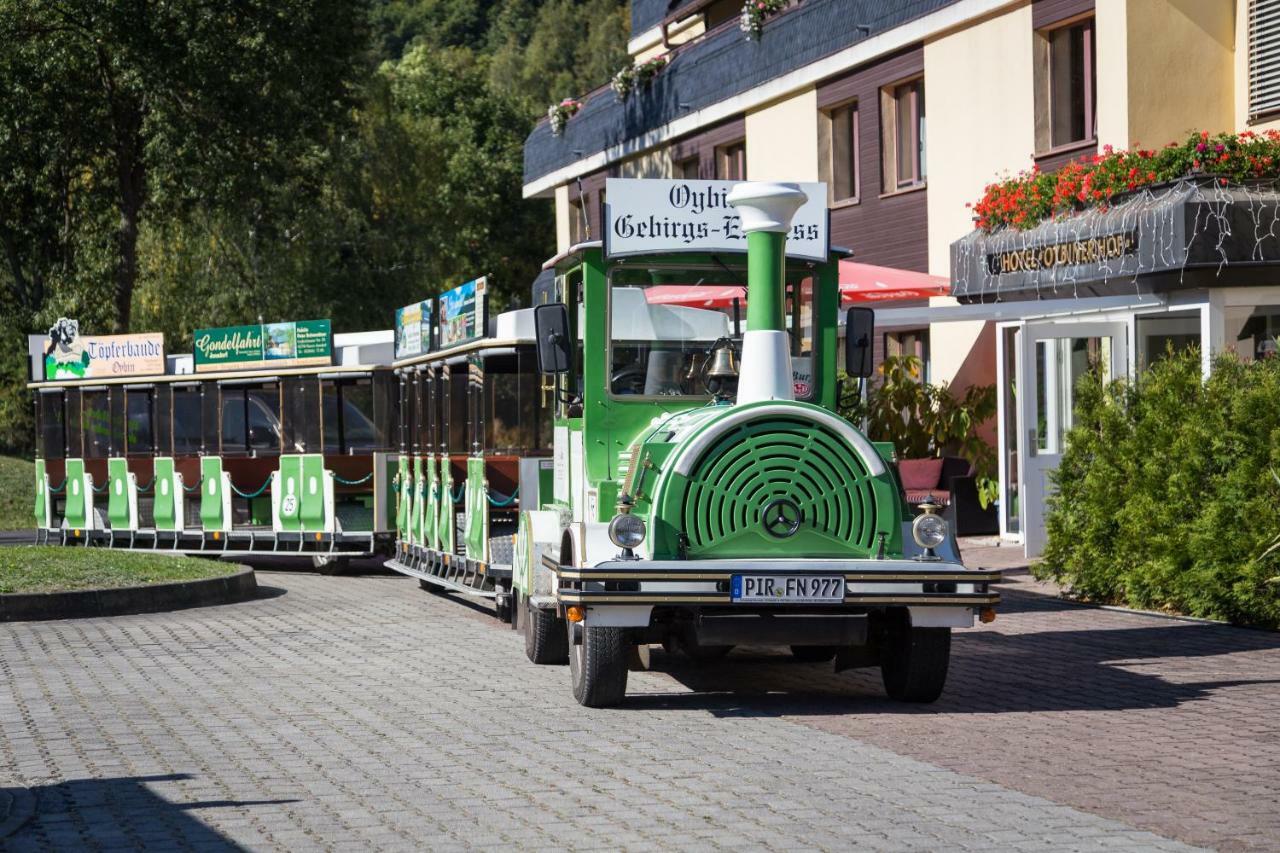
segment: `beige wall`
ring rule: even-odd
[[[926,113],[928,117],[927,180],[929,272],[949,276],[949,245],[972,230],[972,211],[965,205],[978,200],[984,187],[1001,174],[1031,168],[1034,136],[1031,9],[1028,5],[931,42],[924,47]]]
[[[555,215],[557,254],[566,251],[570,246],[570,226],[569,193],[567,184],[555,188]]]
[[[818,118],[816,90],[811,88],[747,113],[745,119],[747,175],[752,180],[819,181],[818,170]]]
[[[1236,3],[1248,0],[1100,0],[1096,12],[1099,144],[1121,148],[1136,145],[1156,149],[1195,130],[1224,131],[1238,126],[1236,33]]]
[[[620,162],[618,176],[625,178],[671,178],[673,174],[673,164],[669,149],[665,147],[660,149],[650,151]]]

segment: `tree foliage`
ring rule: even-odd
[[[1276,538],[1275,508],[1280,502],[1280,414],[1280,359],[1246,363],[1229,353],[1215,358],[1210,379],[1202,380],[1200,353],[1193,350],[1163,358],[1135,381],[1106,382],[1094,371],[1077,384],[1074,423],[1054,479],[1056,494],[1049,500],[1048,541],[1043,562],[1032,568],[1038,575],[1054,578],[1082,598],[1271,627],[1280,626],[1280,550],[1270,549]]]
[[[25,338],[62,315],[78,317],[86,334],[130,329],[163,331],[170,351],[182,351],[196,327],[291,318],[331,316],[338,332],[387,327],[394,308],[481,274],[492,274],[499,304],[523,298],[540,262],[555,249],[550,204],[521,198],[523,141],[550,99],[602,86],[626,57],[627,4],[612,0],[105,0],[71,4],[45,0],[0,0],[0,250],[0,449],[30,449],[32,408],[26,391]]]

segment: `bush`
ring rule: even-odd
[[[1032,568],[1037,577],[1052,577],[1082,599],[1186,614],[1272,628],[1280,626],[1280,548],[1273,549],[1280,531],[1280,359],[1247,363],[1230,354],[1215,358],[1210,379],[1202,382],[1200,354],[1192,351],[1165,357],[1135,381],[1104,383],[1096,373],[1083,377],[1077,388],[1075,422],[1054,480],[1057,492],[1050,500],[1047,521],[1048,542],[1042,563]]]

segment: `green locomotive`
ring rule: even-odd
[[[536,505],[521,505],[512,568],[513,612],[532,662],[570,665],[573,694],[583,706],[611,706],[624,699],[628,669],[643,668],[650,644],[682,649],[697,659],[715,658],[738,644],[789,646],[803,660],[834,660],[837,669],[879,665],[889,696],[905,701],[933,701],[946,681],[952,627],[969,627],[998,601],[995,572],[968,570],[961,564],[945,519],[931,510],[909,521],[888,447],[875,445],[837,414],[838,255],[822,247],[822,260],[788,256],[793,239],[811,254],[815,235],[825,231],[825,209],[811,223],[792,222],[808,195],[796,185],[704,182],[609,181],[605,243],[580,246],[547,264],[555,272],[554,299],[534,308],[538,367],[554,394],[553,490]],[[846,325],[846,372],[857,378],[870,374],[870,311],[851,308]],[[669,295],[682,286],[708,293],[708,305],[736,290],[731,312],[694,307]],[[737,333],[742,302],[746,310],[746,333]],[[747,245],[744,281],[740,243]]]

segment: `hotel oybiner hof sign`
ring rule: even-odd
[[[1045,245],[993,252],[986,255],[987,272],[992,276],[1005,274],[1049,269],[1115,260],[1132,254],[1136,251],[1138,240],[1136,230],[1121,233],[1063,241]]]
[[[660,252],[746,252],[746,241],[737,211],[727,203],[727,195],[740,181],[645,179],[611,179],[606,179],[604,244],[606,256],[611,258]],[[825,262],[829,255],[829,234],[826,183],[796,183],[808,198],[795,215],[786,242],[786,256]]]
[[[205,329],[196,330],[193,337],[193,359],[196,372],[329,365],[332,361],[332,343],[330,321],[326,319]]]

